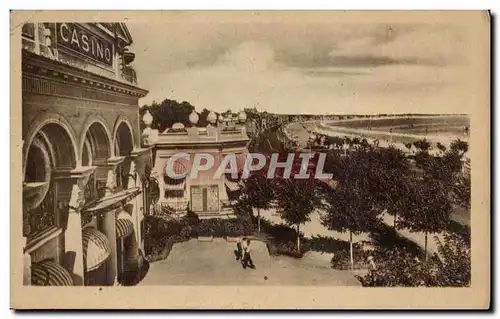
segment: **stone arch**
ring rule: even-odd
[[[52,174],[58,170],[72,170],[78,166],[78,154],[76,151],[75,139],[69,125],[52,117],[35,122],[35,125],[31,126],[27,135],[26,142],[23,146],[23,212],[37,208],[44,200],[48,201],[44,204],[52,207],[53,196],[48,196],[49,192],[53,195],[53,181]]]
[[[119,180],[119,185],[124,188],[128,188],[129,184],[131,175],[130,176],[131,163],[131,159],[130,155],[135,146],[134,141],[133,129],[128,119],[123,116],[119,116],[115,124],[113,136],[113,147],[114,156],[119,157],[125,157],[124,161],[120,165],[117,172]]]
[[[128,119],[124,115],[120,115],[115,123],[113,131],[112,146],[112,153],[115,156],[128,156],[135,147],[135,143],[134,132],[133,127]]]
[[[112,156],[111,137],[110,132],[103,117],[96,115],[89,116],[84,125],[82,131],[79,144],[79,152],[82,165],[91,165],[94,160],[105,161]]]
[[[63,115],[56,113],[45,113],[38,117],[30,124],[25,136],[23,146],[23,179],[26,172],[26,167],[29,151],[34,139],[39,136],[48,141],[48,147],[50,151],[50,157],[52,161],[51,165],[55,168],[71,169],[80,166],[80,159],[77,147],[77,140],[76,135],[69,121]]]

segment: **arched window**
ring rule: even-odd
[[[54,123],[50,123],[43,126],[40,130],[33,138],[27,149],[26,158],[24,165],[23,202],[23,236],[28,238],[28,242],[36,241],[39,237],[44,235],[52,229],[59,228],[57,214],[58,208],[52,175],[55,169],[70,169],[76,166],[74,147],[73,141],[65,129],[59,125]]]

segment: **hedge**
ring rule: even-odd
[[[144,220],[144,238],[145,254],[149,262],[166,258],[173,244],[202,236],[227,237],[247,236],[253,234],[254,228],[252,221],[248,218],[241,217],[234,219],[211,219],[199,220],[196,214],[188,212],[187,216],[178,220],[175,219],[167,220],[160,217],[150,216],[146,216]]]

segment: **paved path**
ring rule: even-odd
[[[301,226],[301,230],[306,238],[310,238],[319,235],[347,241],[349,240],[349,232],[344,233],[326,229],[319,221],[321,211],[317,209],[311,216],[311,221],[308,222]],[[417,233],[411,232],[405,229],[397,229],[398,234],[414,242],[423,249],[425,245],[425,237],[424,233]],[[280,217],[276,215],[274,208],[266,211],[261,211],[261,216],[267,220],[275,224],[283,223]],[[437,252],[437,245],[433,235],[437,235],[440,240],[444,239],[443,234],[428,234],[428,252]],[[353,242],[366,241],[372,241],[368,233],[362,233],[358,235],[353,235]],[[392,227],[394,224],[394,218],[386,213],[382,218],[382,219],[385,224]]]
[[[397,233],[401,236],[406,238],[414,242],[420,247],[424,250],[425,244],[425,234],[422,232],[411,232],[406,229],[397,229]],[[429,253],[438,253],[438,248],[436,240],[435,241],[434,236],[437,236],[442,243],[444,239],[444,233],[435,233],[433,234],[428,234],[428,238],[427,249]],[[394,223],[394,217],[386,214],[382,218],[384,223],[389,226],[393,227]]]
[[[259,241],[252,241],[253,257],[257,269],[243,269],[240,263],[236,260],[233,252],[236,244],[227,242],[223,239],[216,239],[212,242],[200,242],[194,238],[191,241],[175,244],[167,259],[151,263],[148,273],[139,285],[271,285],[311,285],[334,286],[360,286],[359,282],[354,278],[351,272],[336,270],[329,267],[329,263],[320,262],[313,256],[305,256],[302,260],[284,256],[270,257],[264,243]]]
[[[347,241],[349,240],[349,233],[347,232],[342,233],[342,232],[331,230],[329,230],[321,224],[320,220],[320,216],[323,210],[317,209],[310,216],[311,220],[303,225],[302,224],[300,229],[306,238],[311,238],[311,237],[320,235],[321,236],[331,237],[342,240]],[[280,216],[276,214],[276,210],[272,208],[268,210],[261,210],[261,216],[272,223],[277,224],[284,223]],[[356,242],[370,239],[367,233],[363,233],[358,235],[353,235],[353,242]],[[256,212],[253,213],[256,215]]]

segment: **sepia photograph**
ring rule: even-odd
[[[16,308],[112,308],[116,309],[223,308],[442,308],[489,308],[490,257],[489,84],[489,13],[480,11],[458,12],[200,12],[15,12],[11,12],[12,78],[12,135],[11,307]],[[295,305],[292,299],[310,295]]]

